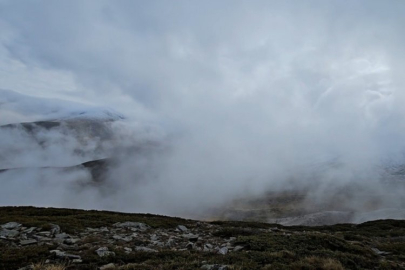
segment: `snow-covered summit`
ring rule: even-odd
[[[126,119],[123,115],[112,109],[106,107],[94,106],[76,102],[58,99],[37,97],[23,94],[9,90],[0,89],[0,124],[5,124],[22,121],[58,120],[79,119],[117,120]]]

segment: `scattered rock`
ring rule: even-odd
[[[9,238],[13,238],[19,235],[19,232],[17,230],[13,230],[5,229],[1,231],[0,232],[0,236],[6,237]]]
[[[60,239],[65,239],[70,237],[68,234],[64,233],[57,233],[59,234],[55,234],[54,237]]]
[[[20,241],[20,243],[22,246],[36,244],[38,241],[34,239],[30,239],[28,240],[24,240]]]
[[[116,268],[115,264],[111,263],[104,265],[99,268],[100,270],[115,269],[116,269]]]
[[[30,234],[34,232],[37,228],[35,227],[31,227],[22,231],[23,233]]]
[[[190,250],[193,249],[194,245],[192,242],[190,242],[186,245],[186,249]]]
[[[144,231],[150,228],[151,227],[143,223],[137,222],[122,222],[124,223],[117,222],[119,223],[115,223],[113,226],[120,228],[133,228],[138,229],[142,231]]]
[[[145,247],[136,247],[135,250],[137,251],[152,252],[158,252],[157,250]]]
[[[0,226],[4,229],[11,230],[17,229],[23,225],[16,222],[9,222]]]
[[[100,247],[100,248],[96,250],[96,254],[97,253],[99,257],[110,256],[115,256],[115,252],[109,251],[107,247]]]
[[[55,250],[51,250],[50,253],[52,253],[59,257],[63,258],[76,259],[80,259],[82,258],[78,255],[70,254],[63,252],[65,251]]]
[[[215,264],[212,265],[206,264],[202,266],[201,269],[210,270],[226,270],[229,268],[225,265],[221,265]]]
[[[183,234],[183,237],[187,238],[188,240],[192,242],[196,242],[198,240],[199,236],[197,235],[195,235],[190,233],[188,234]]]
[[[59,234],[61,231],[60,226],[56,224],[51,224],[51,229],[50,233],[53,235]]]
[[[71,245],[76,243],[80,241],[80,239],[78,238],[68,238],[70,239],[65,239],[63,243],[68,244],[66,245]]]
[[[222,247],[222,248],[218,250],[218,254],[226,255],[228,252],[228,248],[226,247]]]
[[[244,247],[239,245],[237,247],[236,245],[233,249],[234,253],[235,252],[242,250]]]
[[[170,238],[166,243],[165,246],[168,247],[173,247],[175,244],[175,239],[174,238]]]
[[[87,228],[83,231],[76,234],[68,234],[61,231],[60,226],[56,224],[52,224],[49,231],[41,231],[42,228],[30,227],[21,227],[24,225],[14,222],[10,222],[1,226],[0,231],[0,241],[4,241],[9,245],[16,247],[21,247],[29,245],[47,245],[52,246],[57,244],[57,248],[49,252],[54,255],[48,258],[51,264],[59,260],[67,260],[71,263],[78,264],[82,263],[82,257],[76,254],[85,250],[91,250],[96,247],[95,253],[100,257],[115,256],[114,252],[109,250],[108,245],[115,246],[128,254],[134,251],[143,252],[151,252],[156,253],[162,250],[168,249],[176,251],[184,251],[191,250],[207,252],[216,252],[223,255],[227,254],[229,250],[236,251],[243,249],[242,245],[233,247],[232,243],[237,239],[233,237],[226,239],[211,235],[212,230],[205,230],[209,227],[207,223],[200,223],[198,227],[188,228],[182,224],[173,229],[154,229],[142,222],[116,222],[112,227]],[[209,269],[227,269],[220,265],[209,265],[205,263]],[[108,264],[99,269],[108,269],[116,266]],[[209,224],[210,228],[215,227]]]
[[[182,225],[178,225],[177,228],[179,230],[183,232],[189,231],[188,230],[188,228],[186,226]]]
[[[56,255],[56,256],[63,257],[65,254],[65,252],[58,250],[51,250],[50,253],[52,253]]]
[[[388,252],[382,251],[376,248],[371,248],[372,251],[377,255],[388,255],[392,253]]]
[[[130,236],[125,236],[125,237],[118,235],[113,235],[113,237],[112,238],[118,241],[119,240],[123,241],[128,242],[132,241],[133,238]]]

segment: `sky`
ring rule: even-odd
[[[332,182],[344,183],[369,177],[369,169],[387,159],[402,160],[405,143],[402,138],[405,134],[404,48],[405,2],[400,0],[382,1],[366,0],[224,1],[109,1],[105,0],[69,1],[56,0],[32,1],[0,0],[0,88],[38,97],[59,99],[112,108],[138,123],[152,123],[164,129],[174,150],[162,163],[165,185],[182,186],[181,197],[193,197],[196,190],[202,190],[198,203],[211,193],[210,198],[226,197],[249,190],[253,193],[283,185],[283,180],[316,164],[338,158],[346,170],[332,175],[326,185]],[[0,122],[13,122],[13,115],[0,113]],[[173,208],[183,204],[184,200],[173,203]],[[176,197],[174,190],[168,198]]]

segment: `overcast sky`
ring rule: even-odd
[[[265,136],[276,128],[292,132],[291,127],[314,125],[306,133],[333,124],[332,129],[357,128],[361,125],[380,130],[389,128],[393,137],[403,128],[403,75],[404,67],[403,26],[405,22],[405,2],[400,0],[382,1],[224,1],[57,1],[14,1],[0,0],[0,87],[28,94],[46,97],[55,97],[113,107],[130,117],[188,126],[198,123],[203,126],[228,123],[230,128],[243,132],[249,127],[259,133],[262,128]],[[393,123],[402,128],[392,128]]]
[[[137,121],[154,122],[187,138],[178,145],[167,175],[173,179],[197,179],[205,174],[213,180],[205,188],[208,194],[213,188],[225,190],[235,178],[241,178],[239,188],[248,183],[260,190],[265,182],[292,167],[300,167],[302,160],[322,159],[326,156],[338,156],[353,168],[364,170],[382,158],[402,155],[405,145],[405,93],[404,89],[405,53],[405,0],[358,0],[232,1],[160,1],[52,0],[44,1],[0,0],[0,88],[42,97],[51,97],[110,107]],[[178,175],[178,166],[188,167]],[[197,180],[192,183],[196,189],[201,188]]]

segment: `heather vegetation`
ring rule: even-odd
[[[66,269],[261,269],[403,269],[405,265],[405,221],[393,220],[378,220],[357,225],[349,224],[340,224],[331,226],[309,227],[302,226],[288,227],[279,225],[254,222],[220,221],[206,222],[146,214],[131,214],[102,211],[91,211],[68,209],[21,207],[0,207],[0,222],[3,226],[0,242],[0,269]],[[11,230],[19,233],[11,234]]]

